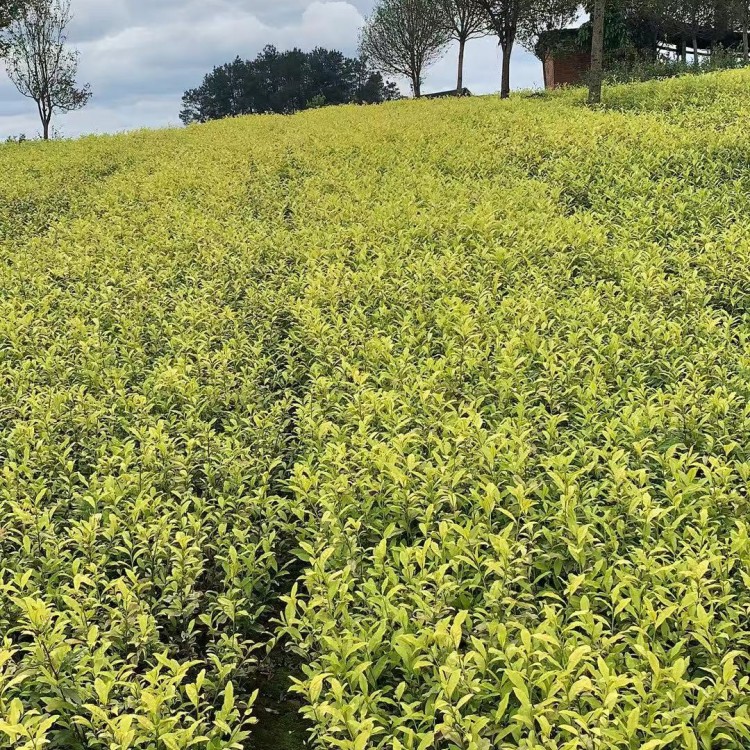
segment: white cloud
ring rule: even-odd
[[[111,132],[137,127],[154,127],[177,123],[181,96],[186,89],[198,85],[207,71],[238,56],[251,59],[268,43],[283,49],[295,46],[307,49],[320,45],[354,55],[360,27],[374,0],[210,0],[72,0],[74,17],[69,40],[81,51],[80,80],[90,82],[95,97],[86,109],[57,119],[57,126],[65,136],[91,132]],[[476,93],[488,93],[499,89],[499,53],[493,38],[472,41],[467,49],[465,84]],[[5,76],[0,73],[0,139],[23,131],[30,135],[38,133],[33,103],[20,97]],[[541,85],[541,66],[533,57],[520,50],[513,55],[512,82],[515,87]],[[425,91],[448,89],[455,86],[455,53],[452,49],[426,76]]]

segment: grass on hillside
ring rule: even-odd
[[[300,738],[287,709],[295,701],[320,748],[617,750],[738,749],[750,745],[750,549],[747,484],[750,474],[750,129],[750,72],[736,72],[606,89],[607,109],[589,112],[576,91],[541,99],[478,98],[325,109],[288,117],[254,117],[189,128],[0,149],[0,748],[94,750],[280,747],[271,727]]]

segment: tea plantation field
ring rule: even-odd
[[[587,111],[578,92],[549,97],[408,102],[225,121],[193,128],[0,148],[0,747],[16,750],[157,750],[303,747],[349,750],[737,750],[750,746],[750,75],[739,71],[607,90],[607,111]]]

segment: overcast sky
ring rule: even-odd
[[[214,65],[225,63],[237,56],[252,58],[269,42],[281,49],[297,46],[307,50],[319,45],[355,55],[359,29],[375,0],[72,0],[73,19],[68,41],[80,50],[80,81],[90,83],[95,96],[84,110],[56,118],[56,126],[64,137],[93,132],[114,132],[134,128],[179,125],[180,98],[186,89],[197,86]],[[33,102],[20,96],[9,81],[0,62],[0,138],[19,134],[38,135],[39,127]],[[500,57],[495,39],[489,38],[469,42],[464,83],[475,93],[490,93],[499,89]],[[512,86],[524,88],[542,85],[541,65],[536,58],[520,49],[513,55]],[[427,71],[424,92],[455,88],[455,50],[449,50],[444,59]]]

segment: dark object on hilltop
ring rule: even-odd
[[[341,52],[317,48],[308,53],[295,49],[281,53],[274,46],[267,46],[253,61],[244,61],[238,57],[232,62],[216,68],[205,77],[200,87],[185,92],[180,119],[186,124],[242,115],[267,113],[290,114],[303,110],[322,106],[352,103],[366,104],[383,102],[401,98],[396,85],[383,79],[381,74],[371,69],[364,61],[345,57]]]
[[[452,97],[468,97],[473,95],[468,88],[464,87],[460,89],[453,89],[424,95],[424,99],[434,99]]]

